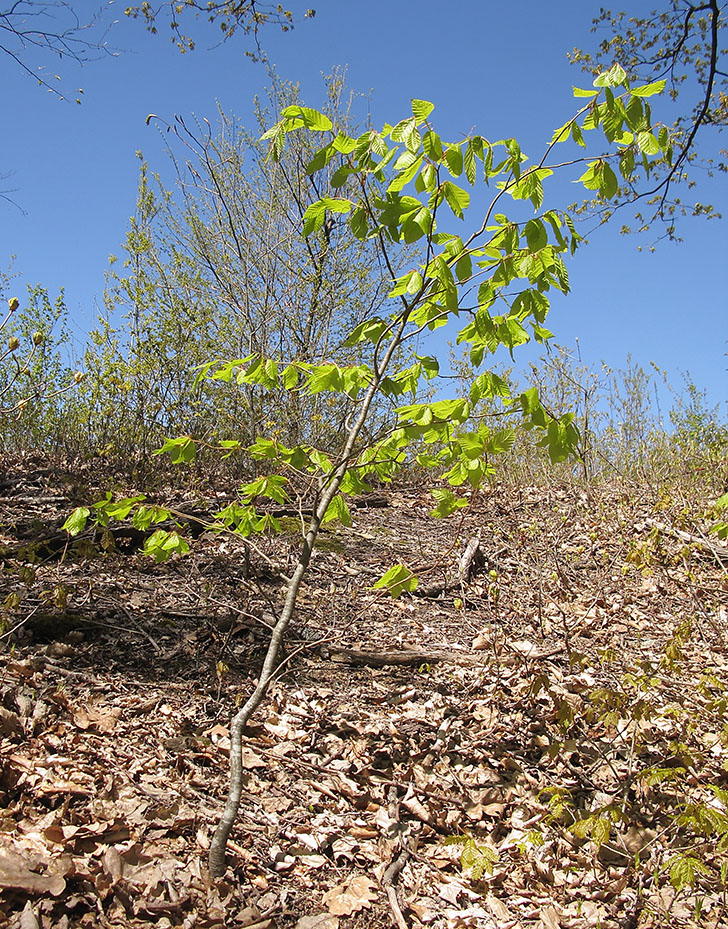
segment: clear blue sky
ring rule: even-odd
[[[25,213],[0,202],[0,265],[16,254],[16,293],[23,299],[24,282],[43,284],[53,296],[64,287],[79,350],[100,306],[108,255],[118,254],[134,207],[138,175],[137,150],[142,150],[154,170],[166,167],[158,132],[144,121],[151,111],[170,121],[175,114],[214,118],[218,105],[250,122],[252,99],[266,85],[265,71],[245,57],[243,37],[219,46],[216,32],[203,23],[187,26],[198,38],[197,51],[181,56],[162,27],[158,36],[147,35],[141,23],[126,20],[120,8],[109,3],[104,21],[120,20],[109,32],[108,42],[120,51],[116,57],[102,56],[80,68],[71,61],[45,60],[49,74],[59,73],[63,90],[84,89],[82,105],[62,102],[36,84],[5,56],[0,56],[4,136],[0,173],[13,172],[3,183]],[[263,34],[268,53],[282,77],[300,81],[307,104],[321,104],[321,74],[346,64],[351,88],[371,94],[371,113],[374,124],[407,116],[412,95],[434,101],[443,136],[455,139],[474,129],[492,140],[515,135],[527,152],[538,156],[544,141],[573,112],[572,84],[588,85],[589,79],[566,61],[566,50],[595,41],[588,31],[601,3],[588,0],[525,1],[515,6],[481,0],[443,2],[403,0],[310,0],[318,14],[283,36],[272,28]],[[554,299],[549,324],[561,344],[573,345],[577,337],[584,361],[622,366],[629,352],[644,367],[654,360],[679,387],[681,371],[689,371],[715,404],[728,397],[728,299],[724,281],[728,239],[728,195],[724,176],[694,195],[723,208],[724,221],[683,221],[684,244],[661,243],[656,254],[638,253],[636,239],[619,235],[617,225],[598,231],[569,265],[573,292],[566,300]],[[99,8],[96,3],[70,1],[82,20]],[[631,6],[642,11],[653,5],[639,2]]]

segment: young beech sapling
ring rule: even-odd
[[[323,360],[317,364],[260,356],[205,363],[197,377],[313,394],[327,392],[348,398],[353,405],[338,447],[287,446],[263,435],[245,450],[266,474],[241,487],[240,500],[218,512],[216,525],[248,536],[278,528],[275,517],[255,507],[259,499],[282,502],[303,494],[312,514],[303,527],[301,547],[293,573],[285,579],[285,602],[272,634],[256,688],[231,722],[231,790],[208,856],[212,876],[224,874],[226,841],[238,812],[242,786],[241,738],[245,725],[263,697],[276,670],[279,650],[322,525],[334,520],[350,524],[347,499],[369,488],[368,480],[389,481],[409,461],[434,472],[440,486],[432,491],[436,504],[433,515],[443,517],[467,505],[483,482],[493,476],[495,455],[511,447],[516,426],[537,431],[553,462],[563,460],[575,451],[579,437],[572,415],[553,416],[542,404],[535,388],[513,396],[506,381],[483,365],[501,346],[511,352],[534,337],[540,343],[552,337],[545,325],[551,288],[566,294],[569,284],[564,255],[575,250],[581,240],[567,211],[544,207],[544,185],[557,171],[578,173],[581,184],[609,199],[621,183],[634,183],[671,155],[670,137],[664,127],[654,133],[648,98],[663,89],[660,82],[632,89],[619,65],[596,78],[592,89],[574,91],[584,106],[554,133],[539,161],[531,163],[513,138],[492,143],[478,134],[450,144],[436,132],[431,102],[412,100],[412,113],[400,122],[354,137],[337,130],[323,113],[298,105],[283,109],[279,122],[266,133],[272,159],[280,158],[291,132],[319,133],[323,141],[306,168],[311,176],[335,164],[334,184],[357,192],[351,197],[325,197],[309,206],[304,215],[303,236],[316,236],[327,223],[345,223],[352,237],[374,241],[392,281],[387,312],[367,319],[350,332],[348,343],[368,347],[368,363],[342,366]],[[475,371],[468,398],[419,400],[419,388],[439,378],[439,359],[430,355],[410,355],[407,367],[398,367],[403,350],[433,331],[451,324],[458,327],[456,341],[466,346]],[[416,588],[418,579],[406,564],[395,564],[374,584],[396,596]],[[493,193],[476,225],[466,225],[472,186],[486,184]],[[375,401],[383,398],[392,403],[391,421],[373,434],[366,426]],[[190,461],[196,444],[186,436],[168,440],[163,448],[177,461]],[[403,243],[421,246],[419,264],[402,271],[397,258]],[[477,411],[477,402],[485,397],[497,406],[502,427],[495,429]],[[604,149],[592,158],[581,154],[587,133],[596,129]],[[164,530],[155,532],[155,557],[179,550],[177,535],[164,550]],[[555,154],[568,142],[578,147],[572,157]],[[223,454],[232,454],[240,443],[222,442]],[[619,288],[619,277],[611,267],[608,286]],[[86,519],[78,513],[74,532]],[[126,514],[144,503],[132,502]]]

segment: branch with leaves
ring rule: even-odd
[[[714,151],[703,157],[698,147],[699,139],[708,139],[706,128],[724,129],[728,124],[728,65],[724,40],[728,11],[726,0],[698,2],[691,0],[664,0],[663,5],[644,17],[603,9],[593,21],[592,32],[608,31],[610,35],[602,40],[595,52],[576,48],[569,57],[587,72],[598,73],[609,63],[618,63],[631,81],[665,80],[671,99],[679,105],[686,97],[691,101],[680,111],[671,128],[675,154],[670,162],[657,167],[655,184],[640,190],[625,184],[614,201],[595,200],[586,207],[606,222],[617,207],[645,200],[651,210],[636,213],[640,232],[646,231],[656,221],[664,226],[664,237],[677,239],[676,224],[679,215],[701,215],[711,218],[719,216],[713,206],[697,201],[691,205],[684,203],[679,192],[680,185],[692,189],[696,184],[696,169],[702,165],[710,173],[728,170],[725,150]],[[624,225],[623,232],[632,232],[631,227]]]

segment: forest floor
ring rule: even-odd
[[[91,499],[82,472],[30,459],[2,462],[0,489],[3,625],[0,659],[0,925],[21,929],[88,927],[355,929],[386,927],[569,929],[728,926],[726,851],[728,844],[728,550],[708,534],[709,522],[683,500],[638,487],[584,489],[570,482],[489,490],[462,513],[435,521],[429,494],[415,486],[384,489],[353,510],[353,527],[324,531],[303,590],[279,676],[244,734],[244,795],[228,849],[228,873],[217,882],[207,874],[206,854],[227,793],[230,717],[251,692],[282,597],[282,586],[264,555],[285,571],[294,563],[300,532],[289,516],[283,535],[255,541],[262,551],[246,553],[243,539],[203,532],[187,555],[159,565],[138,551],[133,537],[120,531],[116,542],[87,533],[68,546],[60,527],[74,506]],[[391,565],[400,561],[419,573],[420,590],[394,600],[371,585]],[[158,493],[157,503],[214,510],[227,498],[209,488],[196,494]],[[469,541],[479,538],[480,554],[464,573],[458,566]]]

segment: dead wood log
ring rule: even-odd
[[[713,557],[720,562],[724,563],[728,563],[728,548],[723,547],[712,543],[700,536],[681,530],[671,527],[651,518],[649,518],[644,521],[647,526],[674,538],[692,545],[694,545],[707,554]]]
[[[478,665],[483,663],[482,659],[468,653],[448,650],[406,649],[371,651],[373,650],[353,649],[327,645],[322,650],[333,661],[362,665],[381,667],[388,665],[394,665],[417,666],[439,662],[446,662],[469,665]]]
[[[458,570],[458,578],[461,583],[465,583],[469,581],[475,573],[485,565],[485,556],[480,546],[480,532],[478,535],[470,539],[467,544],[464,552],[459,561]]]

